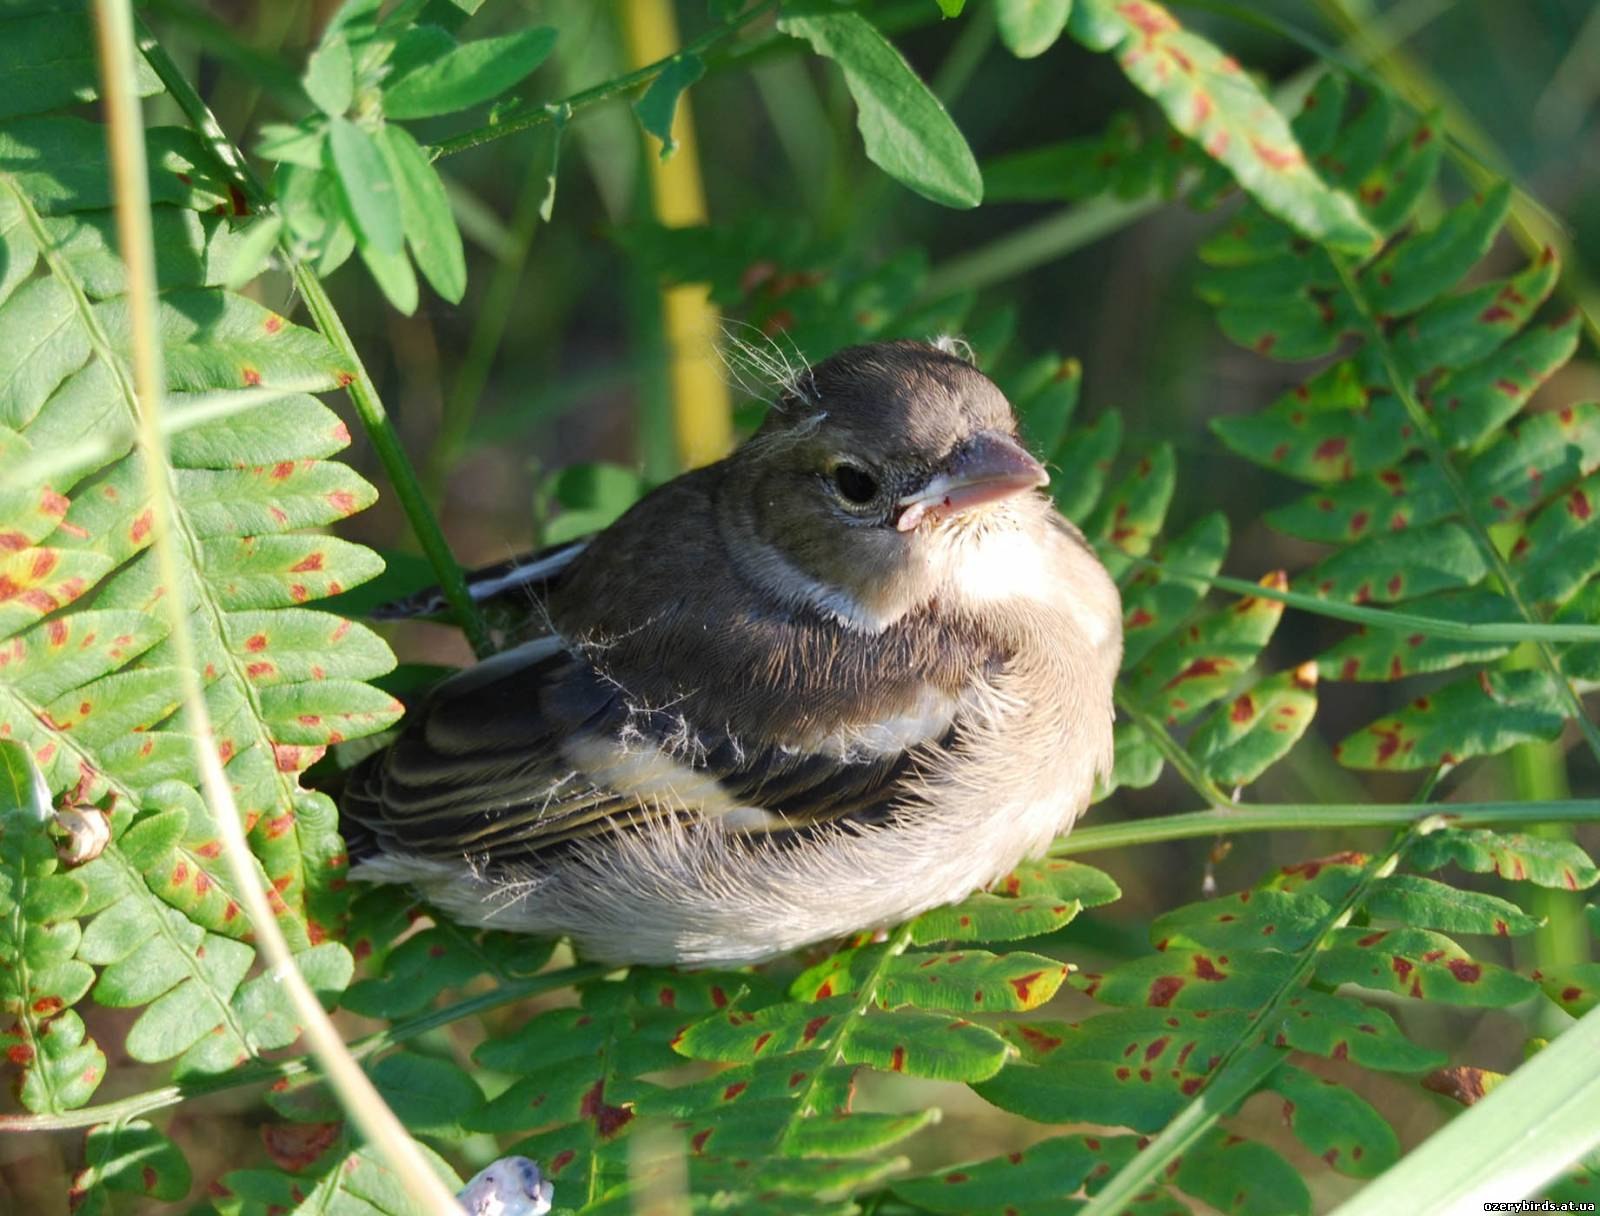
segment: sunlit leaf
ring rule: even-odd
[[[858,108],[858,125],[868,157],[903,185],[945,206],[974,207],[982,200],[982,178],[969,147],[939,101],[908,65],[903,57],[865,17],[853,12],[817,13],[780,15],[778,26],[785,34],[808,41],[815,52],[837,62]]]

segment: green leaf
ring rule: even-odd
[[[372,1069],[372,1079],[384,1099],[412,1134],[453,1140],[465,1137],[462,1122],[468,1112],[482,1104],[483,1096],[477,1083],[469,1073],[449,1061],[402,1050],[384,1057]]]
[[[653,80],[633,105],[642,128],[661,142],[660,160],[667,161],[678,148],[672,130],[680,95],[704,75],[705,65],[697,55],[685,54],[673,58]]]
[[[1376,881],[1363,903],[1369,915],[1415,927],[1451,933],[1487,934],[1501,936],[1526,934],[1538,928],[1544,922],[1524,912],[1514,903],[1485,893],[1457,889],[1436,881],[1415,875],[1397,874]]]
[[[1154,647],[1143,660],[1123,672],[1124,687],[1130,696],[1165,721],[1186,721],[1226,694],[1250,668],[1275,629],[1284,609],[1282,602],[1261,596],[1245,596],[1224,609],[1203,618]],[[1276,571],[1261,580],[1262,585],[1282,590],[1286,579]],[[1216,744],[1219,748],[1228,741],[1220,735]]]
[[[399,255],[403,244],[404,230],[397,186],[381,146],[371,132],[342,117],[329,120],[326,164],[337,180],[344,215],[357,233],[362,250],[377,254]]]
[[[1064,29],[1071,11],[1072,0],[997,0],[996,19],[1002,43],[1018,58],[1033,58],[1047,50],[1057,41]]]
[[[1406,1038],[1388,1012],[1346,996],[1306,990],[1285,1001],[1285,1017],[1273,1040],[1276,1045],[1338,1061],[1350,1061],[1364,1068],[1405,1073],[1421,1073],[1441,1066],[1448,1059],[1443,1053],[1417,1045]]]
[[[55,5],[23,5],[10,7],[3,19],[3,34],[0,38],[0,75],[7,83],[0,100],[0,118],[43,112],[95,100],[99,95],[100,78],[95,32],[89,13],[65,6],[66,11],[46,11]],[[159,79],[141,58],[136,61],[134,86],[137,96],[148,96],[161,91]]]
[[[890,959],[881,969],[875,993],[879,1003],[885,1006],[914,1005],[923,1009],[944,1009],[955,1011],[1021,1012],[1042,1005],[1054,995],[1067,973],[1065,965],[1026,951],[1000,955],[971,949],[936,953],[909,952]],[[824,967],[814,986],[806,984],[813,971],[796,980],[795,993],[810,999],[852,991],[857,984],[850,967]],[[866,953],[861,960],[870,966],[878,960]],[[849,956],[836,954],[830,964]]]
[[[1208,775],[1221,786],[1243,785],[1253,781],[1292,747],[1306,731],[1316,710],[1316,664],[1308,663],[1264,679],[1201,722],[1187,748]]]
[[[405,238],[419,269],[438,293],[450,303],[460,303],[466,288],[466,267],[463,247],[442,180],[412,136],[401,127],[387,123],[379,136],[398,192]]]
[[[409,315],[415,312],[419,300],[418,285],[409,259],[401,252],[386,252],[364,245],[359,247],[360,256],[390,304],[403,314]]]
[[[997,1211],[1003,1206],[1019,1209],[1036,1204],[1039,1210],[1067,1210],[1060,1206],[1079,1190],[1103,1161],[1115,1168],[1136,1152],[1135,1137],[1072,1135],[1042,1140],[1021,1151],[983,1160],[957,1163],[920,1177],[897,1180],[891,1184],[894,1193],[920,1210],[957,1216],[967,1216],[976,1211]]]
[[[1214,1128],[1183,1154],[1174,1181],[1179,1189],[1204,1201],[1217,1210],[1239,1213],[1243,1216],[1280,1216],[1286,1212],[1310,1216],[1311,1196],[1299,1172],[1275,1150],[1263,1144]]]
[[[1575,1017],[1583,1016],[1600,1004],[1600,962],[1573,962],[1545,967],[1537,975],[1538,982],[1548,996],[1565,1011]]]
[[[1023,898],[1047,898],[1075,902],[1086,908],[1103,906],[1121,898],[1122,892],[1114,880],[1102,871],[1083,863],[1053,858],[1023,864],[999,881],[998,888],[1008,896]]]
[[[1210,589],[1205,577],[1217,573],[1229,546],[1229,530],[1225,516],[1218,512],[1207,515],[1182,535],[1161,545],[1154,558],[1173,572],[1141,567],[1130,576],[1123,591],[1124,667],[1132,666],[1158,642],[1175,631]]]
[[[271,215],[262,218],[251,225],[236,248],[224,285],[230,290],[238,290],[259,276],[266,268],[277,246],[279,236],[284,227],[281,216]]]
[[[335,35],[326,40],[311,53],[302,81],[307,94],[323,113],[331,117],[340,117],[349,110],[354,99],[355,67],[349,44],[343,36]]]
[[[1419,838],[1406,850],[1407,863],[1421,870],[1435,870],[1452,863],[1469,872],[1490,873],[1513,881],[1529,881],[1545,887],[1578,891],[1600,882],[1600,868],[1572,841],[1520,833],[1505,833],[1482,829],[1446,828]]]
[[[979,1096],[1000,1108],[1042,1123],[1089,1122],[1149,1132],[1159,1130],[1197,1094],[1236,1037],[1244,1031],[1247,1017],[1240,1011],[1222,1010],[1199,1016],[1173,1009],[1124,1010],[1071,1023],[1044,1021],[1002,1023],[1001,1031],[1022,1057],[976,1088]]]
[[[1102,974],[1083,972],[1071,977],[1072,983],[1103,1003],[1125,1006],[1148,1006],[1181,1010],[1210,1010],[1251,1008],[1263,1005],[1288,978],[1295,961],[1287,955],[1261,952],[1213,951],[1171,945],[1165,950],[1121,964]]]
[[[1365,1099],[1335,1082],[1289,1065],[1275,1070],[1266,1085],[1284,1099],[1282,1117],[1306,1149],[1341,1173],[1358,1178],[1373,1178],[1396,1162],[1400,1155],[1398,1138],[1388,1122]]]
[[[76,918],[88,896],[81,880],[59,870],[55,847],[45,832],[53,811],[43,778],[27,751],[15,742],[0,739],[0,962],[0,1018],[5,1024],[6,1059],[21,1070],[19,1095],[28,1110],[59,1111],[85,1104],[105,1071],[106,1059],[69,1007],[82,997],[93,981],[92,969],[74,957],[82,935]]]
[[[1427,930],[1407,928],[1396,929],[1344,928],[1331,933],[1328,947],[1318,956],[1317,977],[1327,984],[1351,983],[1411,997],[1472,1006],[1505,1006],[1524,1000],[1536,990],[1532,982],[1497,965],[1474,960],[1450,938]]]
[[[1398,713],[1381,719],[1343,740],[1335,749],[1335,757],[1348,768],[1406,770],[1458,762],[1474,756],[1499,753],[1520,742],[1554,739],[1559,732],[1566,716],[1550,677],[1542,671],[1480,672],[1477,677],[1458,680],[1430,694],[1418,697]]]
[[[838,62],[858,109],[858,126],[869,159],[908,188],[948,207],[974,208],[982,200],[982,178],[967,142],[937,99],[912,70],[901,55],[868,20],[853,12],[780,15],[777,27],[790,36],[808,41],[816,53]]]
[[[1006,898],[980,893],[957,904],[933,910],[918,917],[912,926],[912,943],[919,946],[945,942],[1001,942],[1037,936],[1054,931],[1073,920],[1082,906],[1075,900],[1064,901],[1052,894],[1039,896]]]
[[[1166,10],[1156,3],[1120,4],[1110,0],[1078,0],[1072,10],[1068,31],[1092,50],[1113,52],[1132,83],[1159,103],[1172,125],[1223,164],[1265,209],[1309,238],[1345,252],[1368,253],[1377,245],[1377,237],[1349,197],[1327,186],[1311,168],[1285,120],[1236,63],[1209,42],[1184,30]]]
[[[1104,542],[1098,546],[1108,569],[1116,576],[1128,566],[1121,554],[1142,557],[1148,553],[1162,525],[1175,488],[1175,463],[1172,445],[1163,442],[1141,459],[1101,504],[1084,530],[1091,539]]]
[[[1391,681],[1417,674],[1446,670],[1472,662],[1488,662],[1511,651],[1511,645],[1362,627],[1320,655],[1317,661],[1321,679]],[[1515,608],[1502,596],[1485,590],[1469,589],[1438,594],[1406,603],[1407,610],[1435,619],[1468,623],[1509,621],[1515,618]]]
[[[1173,943],[1216,950],[1270,949],[1295,952],[1318,939],[1332,913],[1328,902],[1313,894],[1265,890],[1246,890],[1231,896],[1185,905],[1157,917],[1150,927],[1151,938],[1162,951]]]
[[[1480,581],[1488,570],[1474,539],[1461,524],[1450,522],[1426,527],[1374,534],[1344,549],[1296,577],[1297,588],[1323,597],[1358,603],[1387,603],[1448,589],[1464,588]]]
[[[184,1199],[193,1184],[190,1168],[179,1148],[143,1119],[124,1123],[98,1125],[90,1129],[85,1141],[84,1168],[73,1177],[72,1188],[75,1210],[103,1213],[114,1209],[109,1192],[172,1203]]]
[[[1000,1070],[1009,1053],[1004,1041],[994,1031],[961,1018],[913,1009],[899,1009],[855,1020],[847,1027],[840,1045],[841,1057],[848,1063],[869,1065],[880,1070],[930,1079],[971,1083],[986,1080]]]
[[[1052,476],[1050,492],[1058,511],[1082,527],[1088,520],[1107,484],[1113,461],[1120,446],[1122,433],[1121,414],[1109,410],[1090,426],[1072,430],[1058,448],[1052,463],[1064,470],[1072,469],[1072,477]]]
[[[460,44],[442,55],[426,58],[384,83],[383,105],[386,116],[393,119],[417,119],[464,110],[497,98],[533,72],[548,57],[556,42],[556,31],[549,27],[532,27],[509,34]]]

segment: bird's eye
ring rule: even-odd
[[[864,505],[872,501],[879,492],[878,484],[871,474],[859,466],[851,463],[842,462],[833,469],[834,483],[842,497],[847,501],[856,505]]]

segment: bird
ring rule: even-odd
[[[785,378],[759,428],[728,456],[655,487],[602,532],[490,571],[478,584],[486,594],[523,596],[539,626],[529,639],[443,680],[407,714],[397,739],[350,771],[340,807],[355,880],[405,884],[457,923],[569,939],[579,956],[604,963],[723,967],[751,964],[856,932],[893,925],[993,884],[1072,826],[1112,763],[1113,691],[1122,645],[1119,591],[1091,546],[1043,492],[1050,475],[1023,443],[1011,403],[955,342],[899,340],[853,346]]]

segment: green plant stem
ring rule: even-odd
[[[1117,712],[1140,728],[1175,771],[1204,799],[1213,806],[1228,807],[1235,805],[1234,800],[1224,793],[1200,767],[1183,747],[1174,739],[1159,720],[1130,701],[1118,689],[1115,700]]]
[[[149,0],[149,6],[185,34],[198,47],[222,62],[240,70],[256,84],[265,87],[282,100],[305,105],[305,98],[297,73],[277,56],[258,49],[240,37],[237,29],[186,0]]]
[[[827,1040],[818,1046],[831,1053],[830,1064],[842,1064],[841,1043],[851,1023],[865,1015],[876,999],[878,986],[893,960],[904,953],[912,942],[912,923],[908,922],[896,928],[890,936],[883,954],[869,973],[864,977],[859,989],[860,998],[848,1013],[833,1024]],[[796,1120],[816,1113],[812,1106],[824,1069],[818,1068],[813,1071],[799,1100],[790,1109],[783,1135]]]
[[[440,502],[447,474],[463,450],[481,397],[508,324],[539,221],[541,202],[545,191],[547,164],[537,147],[530,156],[528,175],[518,196],[503,255],[497,260],[477,311],[467,348],[444,406],[440,428],[426,464],[425,488],[433,502]]]
[[[1474,509],[1472,497],[1460,473],[1436,433],[1432,421],[1416,397],[1411,384],[1398,365],[1383,329],[1378,323],[1346,258],[1329,250],[1328,255],[1355,310],[1368,340],[1379,354],[1389,383],[1403,406],[1428,457],[1441,474],[1488,567],[1500,582],[1501,589],[1527,623],[1533,624],[1539,620],[1524,599],[1512,570]],[[1595,757],[1600,760],[1600,730],[1587,715],[1577,693],[1561,669],[1559,661],[1547,642],[1535,643],[1541,663],[1556,682],[1567,705],[1569,716],[1575,719]]]
[[[33,1115],[0,1115],[0,1134],[64,1130],[107,1122],[120,1122],[198,1097],[247,1086],[266,1084],[311,1073],[316,1060],[308,1053],[273,1061],[260,1061],[228,1072],[194,1078],[113,1101],[61,1113]],[[347,1045],[353,1059],[364,1059],[451,1023],[542,993],[596,979],[607,973],[607,968],[596,964],[581,964],[518,980],[502,981],[485,993],[401,1021]]]
[[[460,565],[456,562],[410,461],[388,417],[372,379],[320,280],[311,268],[297,259],[285,238],[279,248],[292,269],[293,279],[321,333],[337,348],[350,367],[352,379],[346,387],[354,406],[455,618],[475,653],[481,658],[495,651],[489,630],[468,591]],[[201,98],[159,43],[141,28],[138,42],[145,58],[204,141],[212,148],[233,183],[257,209],[266,205],[269,196]]]
[[[779,0],[763,0],[757,4],[685,45],[671,55],[573,94],[553,105],[558,108],[565,105],[576,111],[617,97],[648,84],[670,65],[691,55],[698,56],[776,8]],[[526,130],[543,125],[551,120],[550,106],[541,103],[502,114],[493,122],[442,140],[431,148],[430,153],[435,158],[451,155]]]
[[[1166,841],[1237,833],[1402,827],[1417,820],[1423,815],[1414,804],[1292,804],[1287,803],[1227,807],[1081,827],[1053,846],[1051,855],[1064,856]],[[1516,801],[1441,804],[1426,812],[1453,827],[1526,826],[1547,823],[1600,823],[1600,799],[1576,799],[1551,802],[1531,803]]]
[[[1519,942],[1518,958],[1533,969],[1548,970],[1582,961],[1589,958],[1588,935],[1579,894],[1571,891],[1537,887],[1528,892],[1527,911],[1545,922],[1532,936]],[[1530,803],[1541,804],[1567,797],[1570,792],[1564,752],[1558,741],[1520,744],[1508,753],[1515,794]],[[1529,829],[1534,835],[1573,843],[1574,833],[1568,824],[1538,824]]]
[[[1078,203],[1042,220],[1008,234],[968,254],[954,258],[934,268],[927,277],[922,294],[924,299],[939,299],[967,290],[978,290],[1074,252],[1155,212],[1168,201],[1160,197],[1150,196],[1132,200],[1099,197]]]
[[[1282,1018],[1286,1002],[1309,982],[1326,936],[1346,924],[1377,880],[1393,872],[1410,841],[1427,829],[1427,821],[1420,821],[1397,833],[1387,852],[1371,861],[1341,901],[1324,917],[1315,936],[1296,953],[1295,965],[1228,1050],[1196,1098],[1095,1195],[1081,1216],[1111,1216],[1122,1211],[1137,1195],[1160,1180],[1168,1167],[1252,1093],[1289,1055],[1266,1041]]]
[[[1600,625],[1534,622],[1455,622],[1402,611],[1341,603],[1302,593],[1270,587],[1256,582],[1186,568],[1144,558],[1130,558],[1130,562],[1173,578],[1203,582],[1220,589],[1277,601],[1308,613],[1388,631],[1475,642],[1518,644],[1528,642],[1600,642]]]

